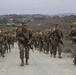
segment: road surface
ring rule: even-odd
[[[35,50],[34,54],[30,49],[30,54],[29,65],[26,65],[23,67],[20,66],[19,52],[17,44],[16,43],[14,48],[12,48],[12,52],[6,53],[4,58],[0,56],[0,75],[76,75],[76,66],[74,65],[73,64],[73,58],[71,58],[63,56],[63,58],[62,59],[50,57],[50,54],[45,54],[41,52],[41,53],[36,50]]]

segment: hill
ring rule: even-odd
[[[76,15],[75,14],[73,15],[56,15],[52,16],[48,15],[37,14],[27,15],[29,14],[23,15],[12,14],[8,15],[0,15],[0,25],[4,25],[3,24],[7,25],[7,23],[12,23],[16,25],[17,26],[22,22],[24,22],[28,24],[34,31],[42,31],[40,30],[51,28],[53,26],[54,26],[55,23],[58,23],[61,28],[64,32],[64,33],[68,33],[69,29],[69,27],[71,24],[72,23],[76,21]]]

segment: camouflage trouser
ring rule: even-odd
[[[53,53],[54,57],[56,57],[57,50],[57,46],[54,46],[52,45],[50,53],[51,53],[51,57]]]
[[[11,44],[12,44],[12,48],[14,48],[14,41],[12,41]]]
[[[73,49],[72,52],[73,57],[76,57],[76,45],[75,44]]]
[[[0,43],[0,50],[1,56],[3,56],[4,58],[5,50],[5,45]]]
[[[8,46],[6,42],[5,44],[5,51],[9,52],[8,51]]]
[[[18,43],[19,48],[20,52],[20,59],[23,59],[25,57],[27,61],[29,58],[29,46],[26,44],[24,44]]]
[[[8,42],[8,49],[10,53],[11,51],[11,42]]]
[[[48,55],[49,51],[49,43],[46,43],[46,52]]]
[[[61,56],[62,51],[60,42],[57,47],[58,51],[58,55]]]
[[[39,51],[41,52],[43,47],[43,43],[41,42],[39,42]]]
[[[45,54],[46,47],[46,43],[44,43],[43,46],[43,51]]]
[[[72,51],[72,55],[74,59],[73,62],[75,66],[76,64],[76,44],[74,44],[74,47]]]

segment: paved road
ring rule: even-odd
[[[19,51],[17,46],[15,43],[15,46],[12,50],[12,52],[6,53],[4,58],[3,59],[0,55],[0,75],[76,75],[76,66],[74,66],[72,60],[73,62],[73,58],[64,57],[61,59],[50,57],[49,53],[47,56],[47,54],[43,54],[41,51],[41,53],[37,51],[36,51],[33,53],[30,49],[30,54],[29,65],[26,65],[23,67],[20,66]]]

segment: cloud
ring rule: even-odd
[[[46,14],[50,14],[65,13],[69,13],[67,12],[71,13],[69,12],[74,12],[75,14],[76,10],[75,8],[76,6],[75,2],[76,4],[76,0],[0,0],[0,10],[1,10],[0,14],[8,14],[6,13],[10,14],[8,13],[15,14],[13,13],[17,14],[20,13],[24,14],[22,13],[27,14],[25,13],[30,14],[35,14],[33,13],[37,14],[35,13],[39,14],[37,13]]]

